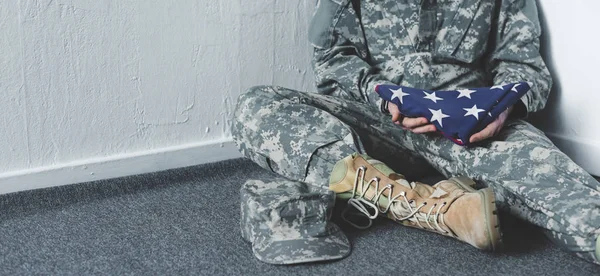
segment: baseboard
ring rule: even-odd
[[[28,190],[52,187],[100,180],[159,171],[221,161],[241,157],[230,137],[197,143],[153,150],[93,159],[81,160],[65,164],[5,173],[0,174],[0,194],[4,194]],[[578,164],[593,175],[600,176],[600,142],[578,138],[568,137],[553,133],[546,133],[552,141]]]
[[[547,136],[553,141],[555,145],[568,155],[578,164],[591,174],[596,176],[600,176],[600,142],[586,139],[570,137],[554,133],[546,133]]]
[[[0,174],[0,194],[72,184],[153,172],[214,162],[241,157],[230,138],[222,139],[153,150],[94,159],[82,160],[70,163]]]

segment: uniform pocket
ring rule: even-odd
[[[434,54],[434,58],[449,60],[453,60],[466,63],[472,63],[483,55],[486,50],[491,28],[491,21],[494,5],[491,1],[475,0],[464,0],[458,8],[451,10],[448,18],[451,18],[448,24],[444,24],[441,29],[437,48]]]
[[[322,49],[331,47],[332,41],[332,33],[337,20],[338,20],[344,6],[349,3],[348,0],[319,0],[317,3],[316,11],[310,23],[308,37],[309,41],[314,47]]]
[[[242,154],[264,169],[285,177],[291,180],[304,182],[305,180],[310,162],[319,149],[336,143],[344,139],[343,136],[348,130],[339,134],[329,131],[321,132],[315,131],[305,137],[299,136],[307,132],[299,131],[287,132],[282,130],[278,141],[255,141],[258,143],[251,148],[240,148]],[[311,128],[307,124],[306,128]]]
[[[326,103],[321,103],[323,96],[307,94],[299,92],[295,95],[287,95],[282,99],[266,115],[261,118],[261,127],[249,140],[248,146],[253,152],[253,160],[262,167],[270,170],[291,180],[304,181],[306,177],[310,161],[318,150],[341,141],[347,144],[345,138],[352,133],[352,129],[337,117],[324,110]],[[354,148],[352,138],[349,147]],[[344,148],[344,153],[349,152],[348,148]],[[285,91],[292,92],[284,89],[281,93]]]

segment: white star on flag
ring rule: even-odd
[[[520,84],[517,84],[514,86],[513,87],[511,90],[512,91],[518,93],[517,87],[518,87],[522,84],[518,83]]]
[[[471,99],[471,94],[476,92],[476,90],[473,90],[465,89],[463,90],[456,90],[460,93],[457,98],[457,99],[462,97],[466,97],[470,99]]]
[[[443,113],[441,109],[437,110],[429,109],[429,110],[432,114],[430,121],[432,123],[436,121],[440,124],[441,127],[444,127],[443,126],[442,122],[443,118],[451,117]]]
[[[383,100],[396,104],[404,116],[411,118],[424,118],[436,126],[436,130],[458,145],[470,145],[470,137],[491,121],[495,120],[508,108],[520,100],[531,88],[528,82],[522,81],[518,83],[510,83],[498,81],[489,86],[475,88],[467,86],[460,87],[461,90],[439,90],[435,88],[426,89],[400,86],[396,85],[378,85],[376,91]]]
[[[389,90],[393,92],[391,99],[392,100],[396,99],[394,98],[399,98],[401,104],[403,104],[403,97],[409,95],[408,93],[404,93],[401,87],[396,90],[391,89]]]
[[[471,108],[463,108],[463,109],[468,112],[463,116],[469,116],[471,115],[474,116],[478,121],[479,119],[478,113],[486,111],[483,109],[478,109],[476,105],[475,105]]]
[[[425,90],[424,92],[427,96],[424,97],[424,98],[432,100],[435,103],[437,103],[437,100],[443,100],[443,99],[436,96],[435,92],[429,93],[428,94]]]

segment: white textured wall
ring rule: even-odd
[[[310,49],[305,35],[315,1],[304,0],[0,0],[0,167],[0,185],[13,185],[0,192],[93,180],[94,172],[90,172],[85,164],[96,164],[107,173],[95,172],[99,178],[129,174],[128,169],[138,166],[132,173],[202,162],[194,159],[219,154],[218,148],[204,151],[202,145],[227,141],[229,135],[228,122],[235,100],[241,91],[255,84],[275,84],[303,90],[311,90],[313,77],[310,72]],[[559,145],[588,170],[600,175],[600,128],[594,118],[600,118],[600,112],[595,103],[600,101],[600,93],[595,92],[593,86],[600,72],[595,66],[600,62],[600,55],[594,46],[599,42],[593,11],[600,10],[600,3],[586,0],[572,1],[546,0],[540,3],[545,21],[545,51],[558,83],[546,111],[533,118]],[[182,159],[178,157],[189,151],[187,145],[200,143],[194,152]],[[112,161],[130,158],[129,163]],[[175,153],[166,157],[160,154],[170,151]],[[45,183],[59,175],[66,177]],[[30,174],[38,177],[22,178]]]
[[[274,84],[311,91],[313,78],[310,72],[310,47],[305,37],[315,1],[274,0],[0,0],[0,141],[0,176],[30,169],[47,168],[75,162],[85,164],[88,159],[106,158],[201,142],[220,141],[230,136],[228,121],[237,97],[241,91],[257,84]]]
[[[543,39],[543,49],[546,59],[555,79],[555,86],[545,111],[534,116],[534,122],[544,130],[557,145],[567,153],[578,163],[593,174],[600,176],[600,92],[597,87],[600,75],[600,52],[597,46],[600,42],[596,12],[600,9],[600,1],[580,0],[567,1],[557,0],[540,0],[539,3],[544,30]]]

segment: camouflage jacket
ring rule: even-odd
[[[541,30],[535,0],[360,0],[360,19],[350,0],[319,0],[309,31],[309,39],[314,48],[313,67],[315,72],[318,93],[348,97],[367,102],[376,102],[380,99],[373,88],[378,84],[394,84],[426,89],[439,90],[480,87],[522,81],[532,82],[532,89],[522,99],[525,109],[530,112],[538,111],[544,107],[552,85],[552,79],[539,51]]]

